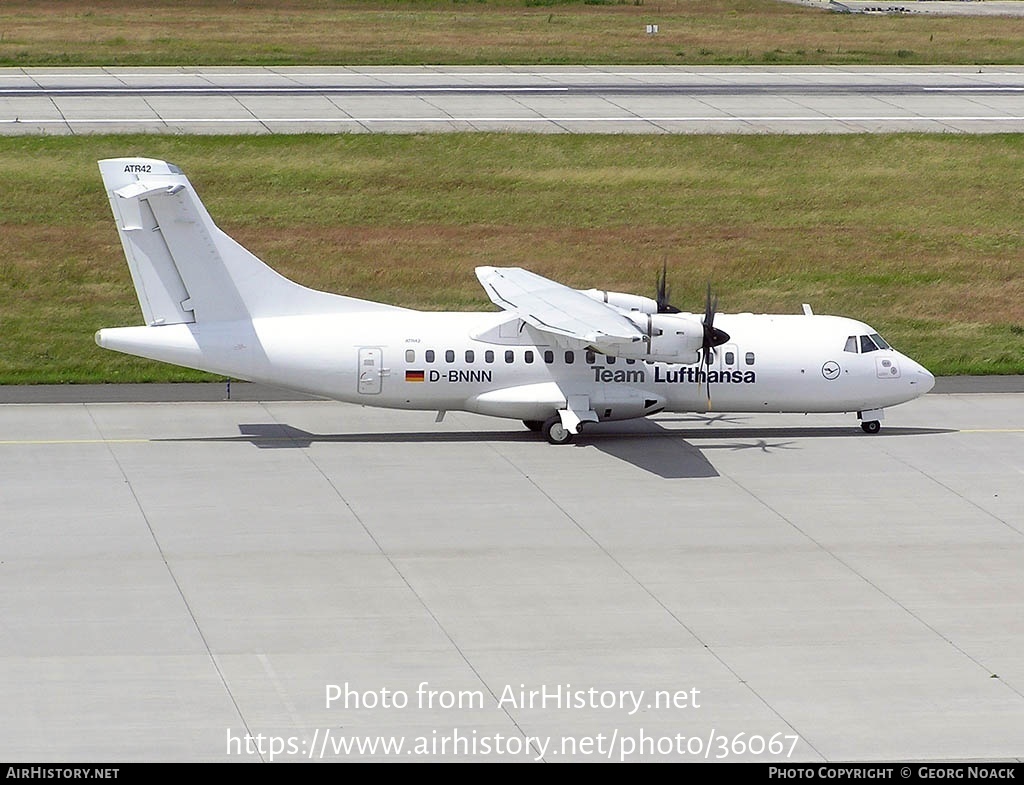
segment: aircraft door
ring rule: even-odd
[[[378,348],[360,348],[358,355],[358,392],[362,394],[379,394],[382,390],[382,351]]]

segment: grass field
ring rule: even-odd
[[[892,343],[938,373],[1024,373],[1024,136],[635,137],[454,134],[423,136],[162,137],[0,138],[0,383],[177,380],[204,378],[197,374],[100,350],[91,338],[98,327],[138,324],[141,317],[94,161],[107,156],[138,155],[167,158],[184,167],[220,226],[284,274],[315,287],[425,309],[491,308],[472,271],[476,265],[520,265],[571,285],[650,294],[663,261],[668,261],[675,304],[699,311],[707,281],[712,281],[724,311],[796,312],[809,301],[817,312],[856,316],[875,326]]]
[[[1024,18],[838,15],[773,0],[189,0],[145,0],[5,0],[0,5],[0,65],[112,65],[515,64],[599,63],[688,64],[1019,64],[1024,47]],[[659,23],[659,35],[645,35],[647,23]]]

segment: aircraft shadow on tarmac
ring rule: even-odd
[[[743,418],[732,418],[728,415],[695,416],[655,420],[642,420],[592,425],[578,437],[574,447],[597,450],[649,473],[668,479],[717,477],[719,473],[703,453],[708,450],[754,450],[769,454],[780,451],[801,449],[798,440],[810,438],[873,438],[952,433],[951,429],[885,427],[878,435],[869,436],[847,424],[833,427],[713,428],[713,424],[742,422]],[[543,444],[536,435],[527,431],[400,432],[334,434],[315,434],[286,424],[272,423],[248,423],[238,425],[240,436],[159,439],[154,441],[185,442],[247,443],[262,449],[295,449],[323,443],[355,444],[388,443],[406,444],[477,443],[487,442],[534,443],[540,449],[557,449]],[[660,423],[701,423],[701,428],[665,428]],[[694,444],[712,440],[716,443]]]

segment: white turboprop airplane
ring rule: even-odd
[[[100,347],[227,376],[260,382],[363,405],[439,412],[455,410],[520,420],[555,444],[568,444],[586,423],[640,418],[663,411],[707,412],[735,412],[857,413],[865,433],[878,433],[885,408],[915,399],[932,388],[935,378],[915,361],[893,349],[869,325],[847,318],[813,315],[806,305],[803,315],[716,314],[709,291],[704,314],[682,313],[667,303],[663,271],[657,299],[613,292],[575,290],[519,268],[478,267],[475,273],[500,312],[421,312],[309,289],[279,275],[216,227],[182,170],[163,161],[139,158],[101,160],[100,168],[145,320],[145,326],[100,329],[95,336]]]

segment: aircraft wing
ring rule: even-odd
[[[475,272],[491,300],[501,308],[514,314],[538,330],[582,341],[588,344],[597,342],[612,343],[631,343],[642,339],[644,334],[639,327],[617,310],[582,293],[521,268],[477,267]]]

